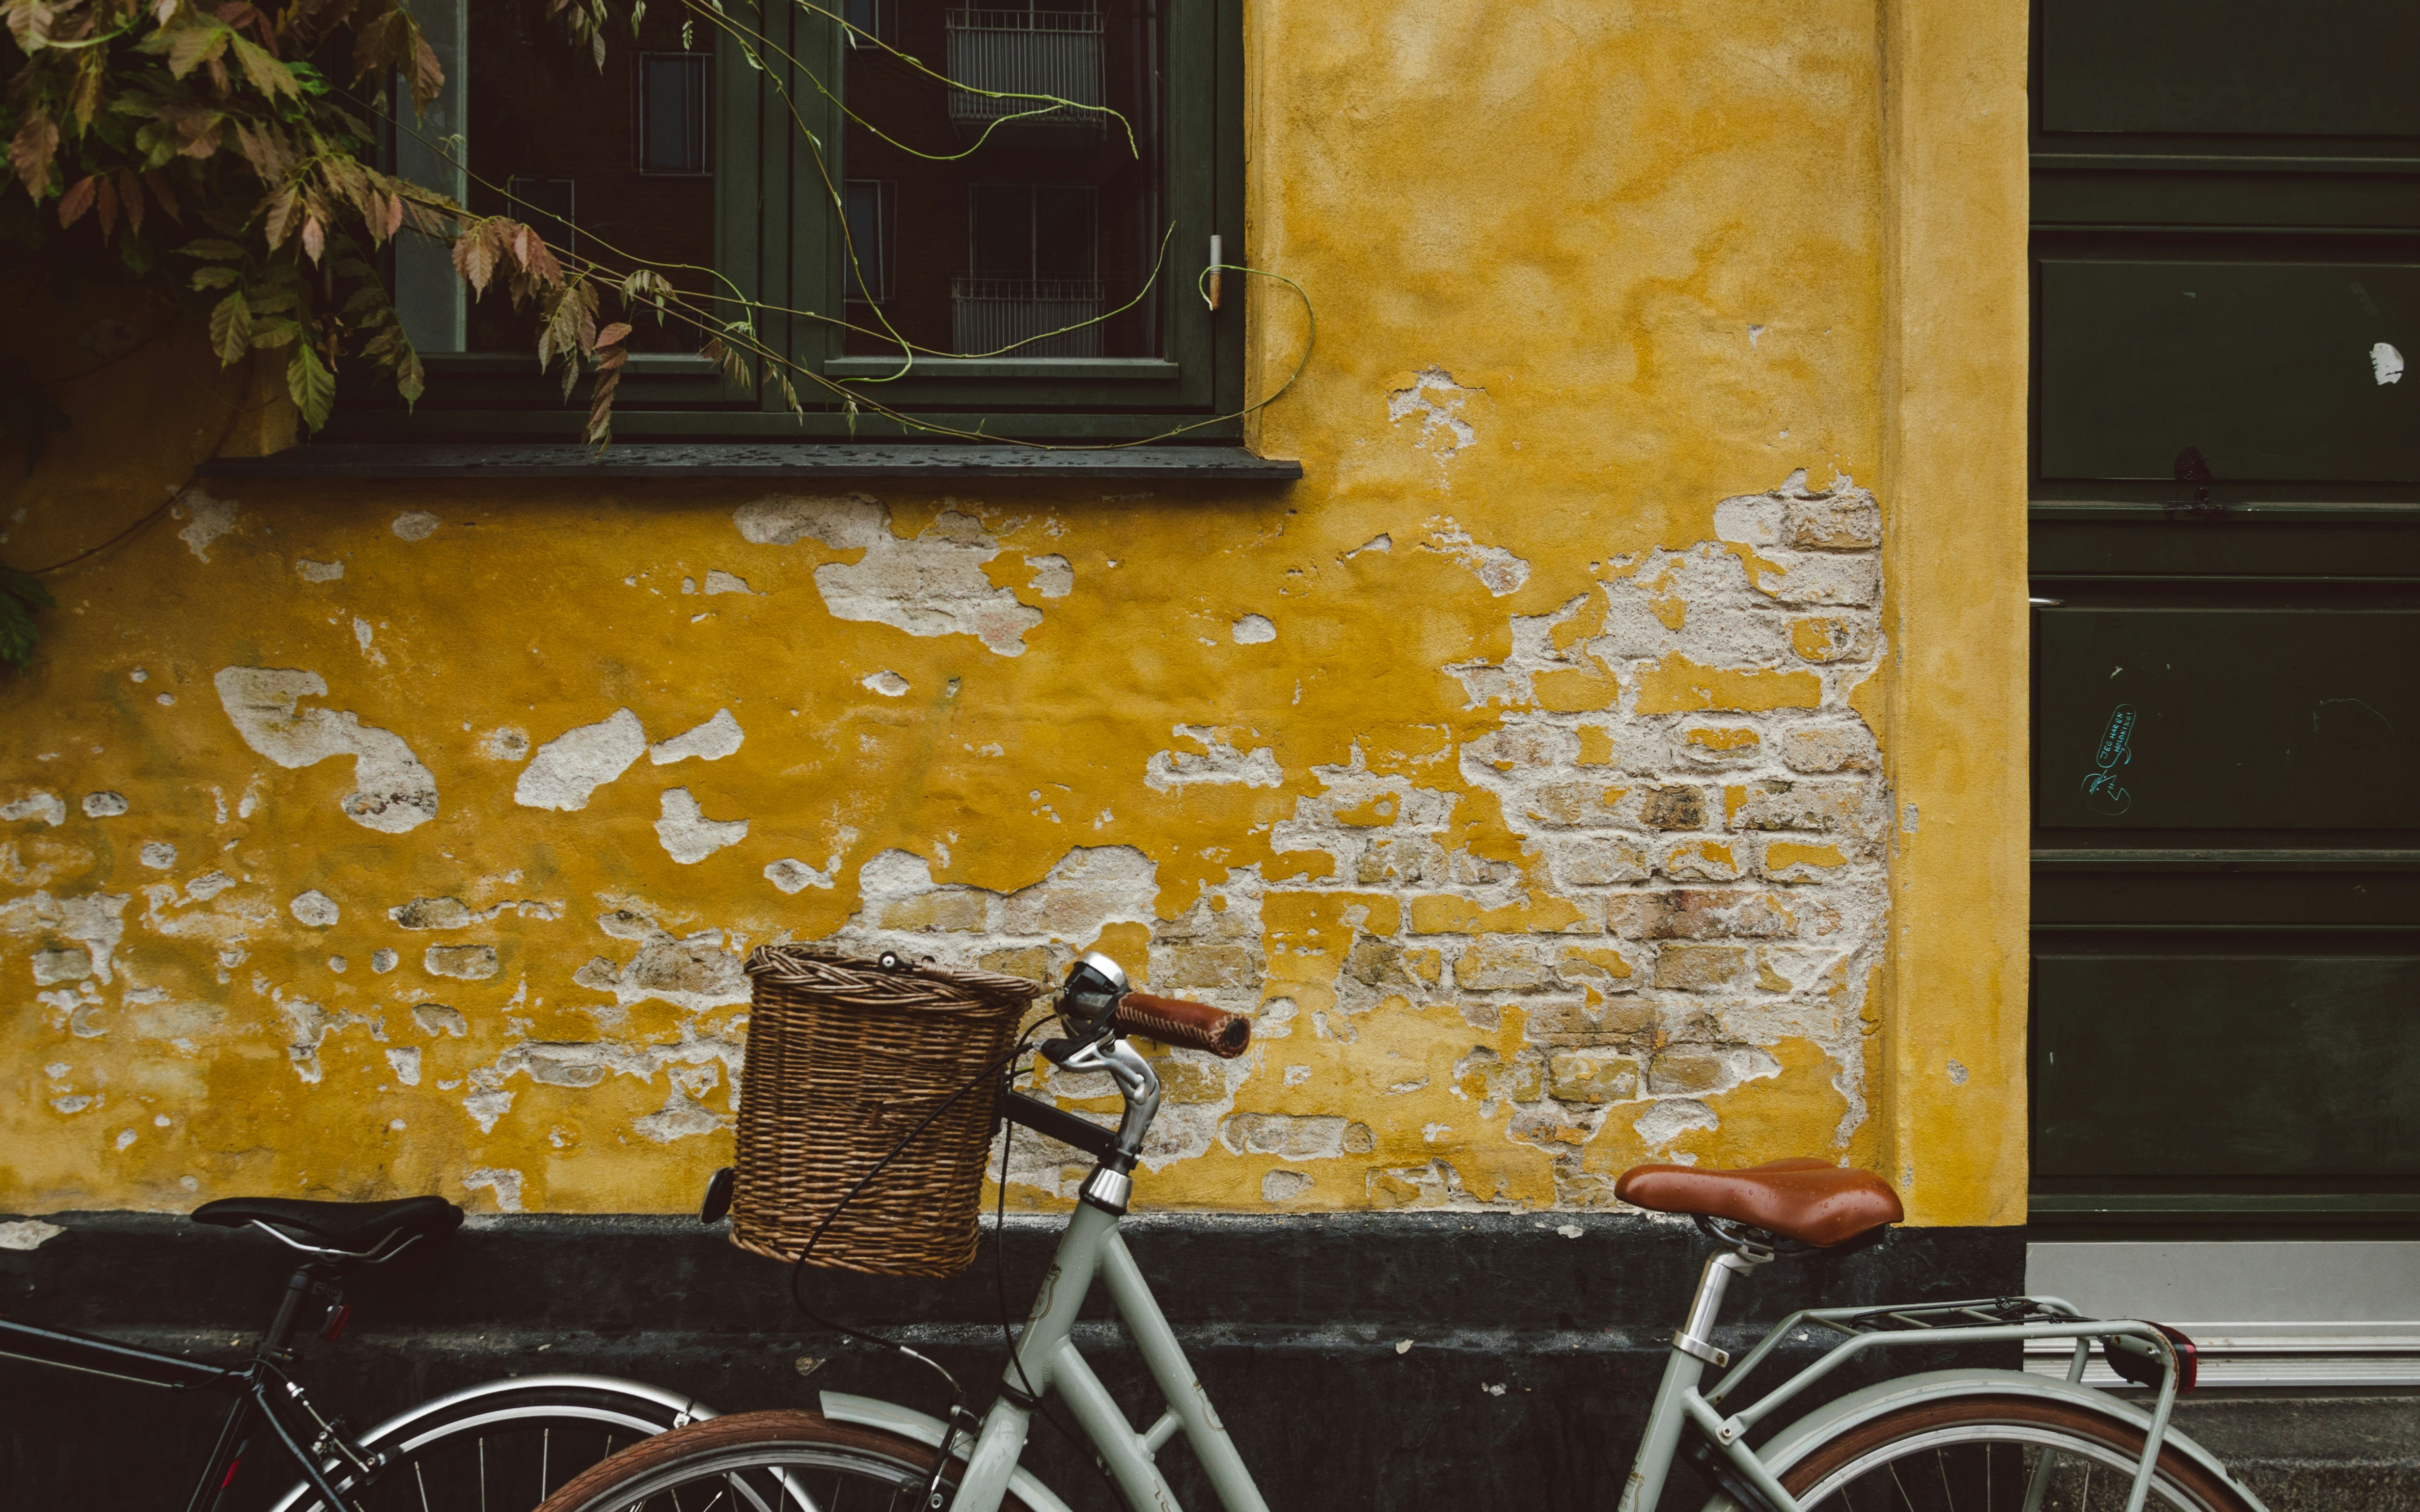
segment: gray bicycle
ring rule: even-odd
[[[1676,1460],[1693,1465],[1714,1488],[1710,1508],[1766,1512],[1978,1509],[2241,1512],[2261,1504],[2215,1458],[2168,1425],[2176,1396],[2192,1388],[2195,1356],[2184,1336],[2149,1321],[2091,1319],[2055,1297],[2014,1297],[1910,1306],[1803,1310],[1784,1319],[1736,1362],[1713,1342],[1731,1282],[1786,1256],[1876,1243],[1903,1212],[1890,1186],[1871,1174],[1800,1158],[1736,1171],[1651,1165],[1626,1172],[1616,1193],[1637,1207],[1693,1217],[1716,1243],[1678,1332],[1619,1506],[1622,1512],[1654,1509]],[[824,1391],[819,1412],[759,1411],[701,1423],[635,1443],[566,1484],[540,1512],[835,1512],[864,1507],[1066,1512],[1066,1504],[1019,1464],[1034,1412],[1055,1395],[1135,1512],[1172,1512],[1179,1504],[1155,1456],[1181,1433],[1227,1512],[1266,1512],[1266,1504],[1120,1234],[1133,1168],[1161,1097],[1155,1071],[1124,1039],[1128,1032],[1232,1057],[1248,1047],[1237,1020],[1207,1006],[1130,995],[1118,964],[1096,953],[1078,963],[1056,1007],[1069,1034],[1042,1047],[1058,1066],[1111,1077],[1125,1103],[1114,1132],[1014,1093],[1003,1093],[1002,1116],[1084,1149],[1095,1159],[986,1415],[950,1422],[874,1398]],[[1849,1392],[1768,1434],[1759,1430],[1833,1373],[1881,1350],[1957,1342],[2014,1344],[2044,1338],[2072,1342],[2066,1379],[1993,1368],[1932,1369]],[[1103,1285],[1166,1403],[1148,1428],[1135,1429],[1071,1339],[1078,1314],[1094,1285]],[[1817,1358],[1745,1402],[1741,1389],[1788,1339],[1807,1334],[1834,1339]],[[2150,1393],[2148,1405],[2081,1383],[2095,1344],[2119,1374]]]

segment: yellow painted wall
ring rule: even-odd
[[[194,460],[261,429],[264,410],[183,332],[101,303],[47,314],[20,338],[78,421],[5,504],[5,560],[39,567],[101,543],[173,497],[161,517],[48,579],[62,599],[34,669],[0,686],[0,1209],[170,1208],[247,1190],[365,1197],[432,1189],[482,1207],[683,1209],[728,1152],[752,944],[823,936],[1041,976],[1097,942],[1154,987],[1254,1011],[1258,1047],[1233,1066],[1176,1055],[1140,1200],[1156,1207],[1605,1206],[1624,1165],[1823,1154],[1893,1171],[1920,1222],[2022,1218],[2022,476],[1996,465],[2022,445],[2022,111],[1920,164],[1896,147],[1884,63],[1904,20],[1859,4],[1253,5],[1249,21],[1251,255],[1311,291],[1320,340],[1303,382],[1256,422],[1256,445],[1306,466],[1291,490],[995,486],[817,495],[721,484],[186,484]],[[1947,6],[1930,67],[1987,71],[1983,100],[2022,102],[2022,8]],[[1909,314],[1921,281],[2019,301],[1946,389]],[[1986,457],[1961,483],[1898,417],[1916,391]],[[1249,316],[1261,381],[1292,367],[1299,319],[1255,289]],[[1012,1200],[1063,1202],[1073,1176],[1027,1141]],[[1954,679],[2000,726],[1935,718],[1927,686]],[[1903,271],[1911,226],[1958,248],[1963,214],[1978,250]],[[1941,812],[1966,815],[1963,842],[1908,871]],[[1956,986],[1928,997],[1911,938]],[[1105,1090],[1061,1078],[1046,1088],[1086,1108]]]

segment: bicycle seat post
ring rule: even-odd
[[[1774,1250],[1752,1241],[1743,1240],[1711,1256],[1704,1266],[1685,1323],[1671,1338],[1675,1349],[1719,1367],[1729,1365],[1729,1353],[1714,1345],[1713,1339],[1730,1281],[1735,1275],[1744,1275],[1776,1257]]]
[[[341,1303],[340,1268],[317,1258],[303,1260],[291,1275],[272,1320],[259,1346],[260,1356],[282,1362],[292,1358],[291,1341],[307,1308],[317,1305],[331,1315]]]

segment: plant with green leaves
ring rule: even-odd
[[[387,373],[408,397],[420,392],[422,373],[374,257],[411,217],[437,214],[428,193],[376,168],[376,131],[331,72],[352,84],[401,76],[417,100],[432,99],[443,81],[434,54],[399,0],[6,0],[10,78],[0,114],[17,193],[0,198],[0,238],[22,270],[71,277],[104,267],[138,285],[171,295],[208,322],[213,347],[227,363],[258,352],[277,355],[303,424],[317,429],[332,409],[337,365],[355,354]]]
[[[35,608],[56,608],[55,600],[33,575],[0,564],[0,660],[21,671],[29,661],[38,633],[31,610]]]
[[[8,176],[0,181],[0,267],[23,285],[104,274],[172,300],[206,327],[221,363],[277,361],[303,427],[317,432],[330,418],[343,364],[365,362],[411,403],[424,391],[424,374],[381,270],[383,249],[407,232],[450,241],[453,267],[476,298],[500,287],[516,306],[535,306],[539,365],[561,374],[566,401],[590,378],[587,441],[605,446],[634,321],[649,317],[693,331],[700,353],[737,384],[768,384],[796,413],[802,385],[854,418],[862,409],[934,436],[994,439],[892,409],[875,395],[928,352],[889,328],[862,333],[897,344],[903,366],[883,379],[832,379],[763,340],[754,322],[761,306],[721,279],[711,296],[683,293],[667,275],[589,236],[582,239],[605,255],[558,255],[532,227],[509,216],[487,216],[379,167],[380,124],[409,133],[445,85],[439,58],[402,0],[1,0],[0,135],[8,141]],[[835,87],[720,0],[679,0],[685,37],[719,36],[769,79],[836,197],[837,181],[783,79],[795,76],[828,97]],[[514,0],[536,8],[602,70],[611,29],[639,26],[647,0]],[[0,428],[18,433],[30,461],[65,419],[30,380],[12,386],[0,373]],[[970,90],[1028,107],[995,119],[956,158],[976,152],[1007,122],[1063,110],[1098,112],[1133,130],[1116,111],[1051,95]],[[786,0],[937,80],[945,77],[814,0]],[[31,596],[14,595],[0,632],[13,636]],[[810,310],[787,312],[859,330],[838,316]],[[1248,409],[1268,404],[1300,375],[1295,372]]]

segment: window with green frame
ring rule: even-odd
[[[569,43],[535,2],[416,0],[413,8],[447,69],[446,90],[425,116],[397,122],[391,148],[396,168],[481,212],[511,215],[610,280],[639,267],[657,269],[683,296],[670,319],[607,296],[598,318],[635,327],[613,412],[619,440],[971,439],[1233,440],[1242,402],[1241,301],[1209,308],[1198,282],[1210,261],[1242,262],[1241,0],[1009,0],[985,8],[933,0],[657,0],[636,28],[612,27],[602,60]],[[464,288],[442,242],[405,234],[392,255],[396,301],[427,371],[427,391],[412,408],[364,382],[343,393],[331,439],[569,440],[581,435],[589,402],[537,368],[535,314]],[[744,378],[699,352],[723,324],[752,355]]]

